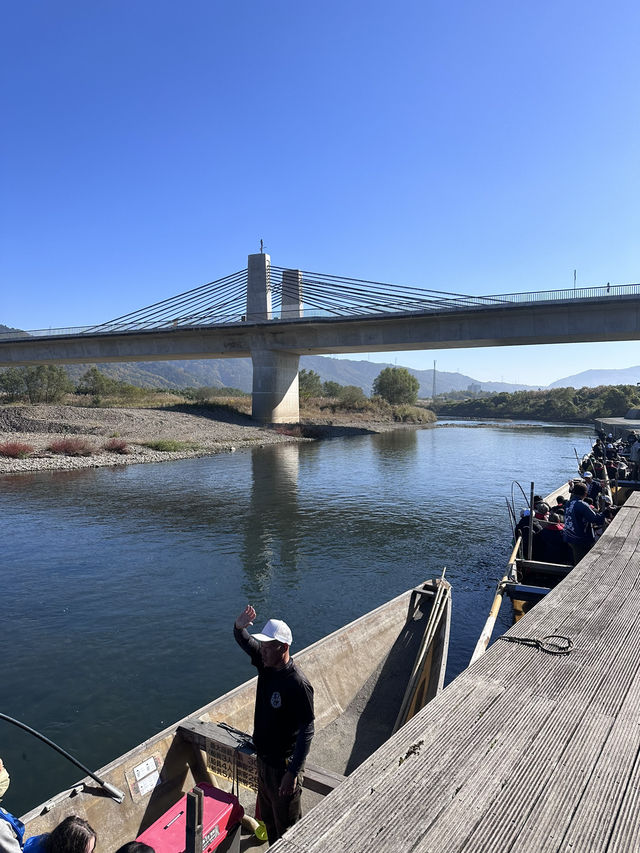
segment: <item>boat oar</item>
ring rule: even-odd
[[[515,565],[519,548],[522,539],[518,536],[509,559],[507,574],[498,582],[496,593],[487,619],[477,643],[470,661],[470,665],[481,656],[485,652],[491,638],[502,602],[505,590],[506,583],[511,579],[513,574],[512,567]]]
[[[0,712],[0,719],[10,723],[33,735],[55,750],[88,775],[108,792],[108,793],[116,802],[121,803],[124,799],[124,793],[114,786],[100,778],[66,751],[48,738],[20,721],[4,714]]]

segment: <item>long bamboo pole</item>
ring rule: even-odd
[[[534,482],[531,482],[530,491],[530,498],[529,507],[530,511],[529,524],[529,532],[527,552],[527,558],[530,562],[532,558],[533,538],[533,531],[534,509],[533,503],[534,499],[534,491],[535,487]]]
[[[411,704],[416,689],[419,683],[427,655],[434,639],[450,595],[450,586],[444,579],[444,572],[443,577],[436,580],[437,588],[420,646],[394,726],[392,734],[403,725],[407,718],[407,712]]]
[[[491,638],[502,602],[505,589],[505,585],[513,576],[513,566],[515,565],[519,548],[521,543],[521,537],[518,535],[509,560],[506,573],[498,583],[496,593],[489,614],[477,643],[470,661],[471,664],[484,654]]]

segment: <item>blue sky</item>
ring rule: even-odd
[[[473,294],[572,288],[574,268],[580,286],[640,281],[640,7],[632,2],[595,3],[588,0],[454,2],[337,2],[145,0],[22,0],[4,7],[0,47],[2,86],[0,269],[2,280],[0,323],[29,329],[82,325],[103,321],[239,270],[262,237],[275,265]],[[587,368],[640,365],[639,343],[398,353],[398,364],[460,371],[478,378],[541,384]],[[372,360],[390,361],[389,354],[371,355]]]

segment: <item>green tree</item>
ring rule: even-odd
[[[323,386],[321,378],[315,371],[302,369],[299,373],[299,394],[301,398],[306,399],[312,397],[318,397],[322,396],[323,390]]]
[[[73,390],[72,384],[65,370],[61,367],[53,365],[40,365],[36,367],[24,367],[24,380],[27,397],[30,403],[49,403],[58,402],[66,394]]]
[[[414,404],[417,400],[419,385],[419,380],[404,367],[389,367],[382,370],[373,382],[373,392],[381,397],[391,404]]]
[[[26,387],[24,379],[24,368],[9,368],[0,374],[0,391],[7,395],[8,401],[16,401],[26,397]]]
[[[342,386],[338,395],[340,402],[347,406],[354,406],[364,401],[366,397],[361,387],[352,385]]]
[[[115,393],[118,383],[103,373],[94,365],[87,370],[81,378],[76,388],[77,393],[84,394],[90,394],[96,397]]]
[[[344,386],[337,382],[328,380],[323,383],[323,395],[327,397],[339,397],[342,390]]]

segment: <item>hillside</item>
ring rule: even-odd
[[[106,363],[97,365],[101,372],[115,379],[143,387],[165,388],[206,387],[233,387],[249,393],[252,387],[252,364],[249,358],[244,359],[178,360],[162,362]],[[335,381],[343,385],[355,385],[361,387],[368,396],[371,392],[374,380],[383,369],[394,364],[314,356],[303,356],[300,360],[300,369],[312,370],[319,374],[323,381]],[[509,392],[528,389],[528,386],[496,382],[480,382],[464,374],[436,371],[436,392],[466,390],[472,385],[478,390]],[[433,385],[433,370],[418,370],[408,369],[420,381],[419,396],[426,399],[431,396]],[[77,381],[90,365],[69,365],[65,368],[73,380]]]
[[[576,388],[589,387],[596,387],[606,385],[634,385],[640,381],[640,365],[618,369],[592,369],[557,380],[547,387],[551,388],[572,387]]]

